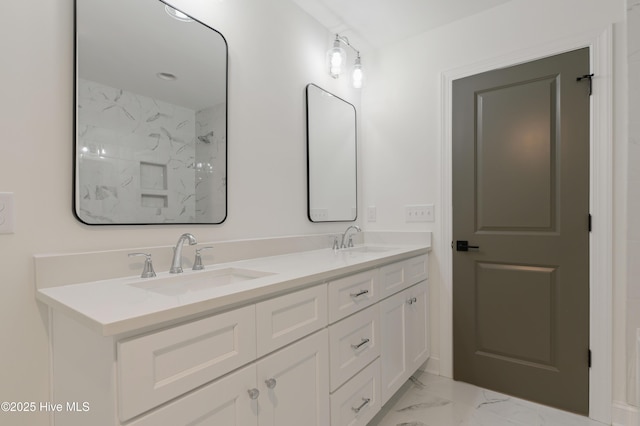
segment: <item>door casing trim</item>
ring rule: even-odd
[[[452,257],[451,242],[452,240],[452,86],[453,80],[496,69],[519,64],[586,47],[590,48],[590,60],[591,72],[595,74],[593,81],[593,94],[590,99],[590,212],[593,218],[590,236],[589,272],[590,280],[590,343],[593,359],[589,380],[589,418],[611,425],[612,409],[612,336],[613,230],[612,187],[613,177],[612,118],[612,96],[613,92],[612,75],[612,26],[540,46],[522,50],[500,57],[467,66],[445,71],[441,75],[441,161],[442,165],[441,240],[438,244],[442,265],[441,273],[442,287],[440,294],[440,375],[453,377],[453,324]]]

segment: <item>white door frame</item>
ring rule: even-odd
[[[612,161],[612,27],[603,29],[546,45],[520,51],[487,61],[443,72],[441,78],[442,124],[441,144],[442,184],[441,240],[438,244],[442,263],[442,288],[440,292],[440,375],[453,377],[452,276],[452,131],[452,86],[453,80],[492,70],[522,63],[585,47],[590,48],[591,72],[595,74],[593,81],[593,94],[590,99],[590,211],[592,215],[592,231],[590,235],[589,273],[590,277],[590,343],[592,354],[592,364],[589,381],[589,417],[611,425],[612,397],[612,244],[613,240],[612,183],[613,166]]]

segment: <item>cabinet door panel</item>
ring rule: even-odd
[[[408,364],[411,374],[423,364],[429,356],[428,320],[429,304],[428,282],[425,280],[409,289],[409,298],[410,302],[406,308],[407,316],[407,350]]]
[[[334,393],[331,396],[331,426],[365,426],[375,415],[381,409],[380,382],[380,370],[379,359],[377,359],[369,365]]]
[[[330,379],[332,392],[372,361],[380,355],[380,345],[379,312],[377,304],[369,308],[330,326],[329,330],[330,352]]]
[[[256,358],[255,309],[253,305],[242,308],[142,336],[119,342],[117,346],[118,354],[118,367],[120,419],[124,421],[210,381]]]
[[[265,355],[275,350],[326,326],[328,322],[327,305],[327,285],[318,285],[313,287],[261,302],[256,305],[257,333],[257,351],[258,357]]]
[[[329,283],[329,322],[333,323],[366,307],[371,305],[379,300],[377,279],[378,277],[378,271],[374,269],[335,280]]]
[[[412,285],[424,280],[428,279],[428,255],[421,255],[404,261],[405,269],[405,277],[407,281],[408,285]]]
[[[427,278],[428,274],[428,255],[421,255],[403,261],[390,264],[380,268],[380,297],[384,298],[407,288]]]
[[[175,401],[161,407],[147,415],[133,421],[127,426],[257,426],[257,400],[250,399],[248,390],[256,387],[256,367],[254,363],[244,368]]]
[[[257,362],[258,387],[260,391],[259,404],[259,426],[329,426],[329,380],[327,372],[329,367],[328,358],[328,331],[325,329],[317,333],[278,351]]]
[[[406,363],[407,358],[406,353],[406,315],[405,310],[408,305],[407,300],[408,294],[406,290],[390,297],[384,300],[380,303],[380,308],[381,340],[383,344],[381,348],[381,381],[382,403],[384,404],[401,386],[408,377],[408,367]]]

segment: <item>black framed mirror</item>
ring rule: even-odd
[[[226,40],[219,32],[159,0],[75,0],[75,126],[74,213],[81,222],[91,225],[154,224],[218,224],[225,220],[227,212],[227,94],[228,54]]]
[[[357,217],[357,153],[356,110],[354,105],[313,84],[307,84],[306,89],[307,113],[307,161],[308,183],[308,216],[310,221],[317,222],[355,221]]]

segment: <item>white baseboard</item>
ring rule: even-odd
[[[440,375],[440,359],[432,356],[428,359],[426,363],[421,366],[420,369],[430,374],[439,375]]]
[[[612,404],[612,426],[636,426],[640,425],[640,420],[639,411],[638,407],[633,406],[621,401],[614,401]]]

